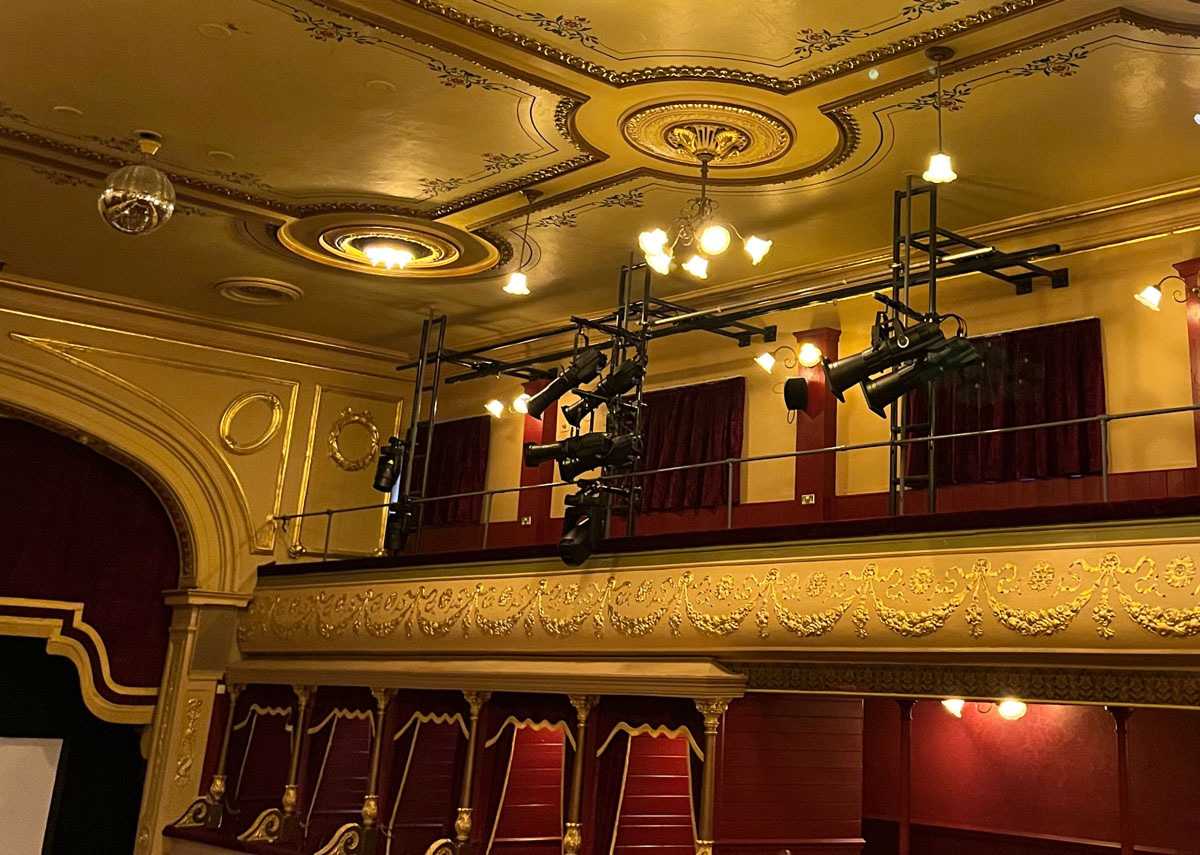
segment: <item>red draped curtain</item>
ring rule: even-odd
[[[432,497],[477,491],[485,489],[491,421],[491,416],[483,416],[436,423],[429,468],[429,479],[425,495]],[[424,521],[427,525],[471,524],[480,523],[482,516],[483,496],[473,496],[430,503],[425,506]],[[413,484],[419,484],[425,455],[419,453],[414,460]],[[418,449],[425,448],[425,430],[423,425],[419,432]]]
[[[1100,321],[1094,318],[970,339],[983,355],[983,365],[941,378],[935,386],[937,435],[1031,424],[1101,415],[1106,411]],[[1101,467],[1101,435],[1098,423],[1090,423],[937,442],[935,460],[938,485],[1026,480],[1099,474]],[[909,424],[925,424],[928,419],[927,392],[922,388],[909,397]],[[928,469],[926,445],[919,443],[911,447],[908,466],[909,475],[924,475]]]
[[[740,457],[742,453],[745,400],[745,377],[649,392],[644,396],[645,410],[643,435],[644,451],[641,469],[652,469]],[[730,466],[716,465],[707,467],[673,471],[645,477],[642,483],[643,490],[642,507],[644,511],[678,511],[716,507],[726,504]],[[734,465],[732,487],[734,502],[739,501],[739,467]]]

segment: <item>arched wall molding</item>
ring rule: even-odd
[[[98,384],[83,384],[28,361],[18,361],[0,356],[0,405],[41,425],[55,425],[61,434],[89,437],[88,444],[137,472],[164,501],[181,541],[180,587],[223,592],[239,592],[240,580],[252,580],[255,561],[251,551],[253,531],[246,512],[237,513],[241,506],[236,487],[225,466],[205,446],[186,442],[187,428],[146,401],[119,389],[109,392]]]

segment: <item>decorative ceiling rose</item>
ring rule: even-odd
[[[278,229],[277,238],[290,251],[321,264],[373,275],[406,278],[454,277],[478,273],[493,267],[500,261],[500,252],[492,243],[477,235],[439,222],[395,215],[342,213],[314,215],[290,222]]]
[[[277,305],[297,301],[303,296],[303,290],[298,286],[283,281],[259,277],[232,277],[217,281],[213,286],[221,296],[231,301],[253,305]]]
[[[633,147],[658,159],[693,166],[706,157],[714,168],[749,167],[769,162],[783,156],[793,144],[793,132],[785,121],[756,108],[716,102],[680,101],[636,109],[622,120],[621,133]]]

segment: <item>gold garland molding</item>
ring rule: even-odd
[[[969,643],[982,645],[997,629],[1027,639],[1054,638],[1081,622],[1089,622],[1101,643],[1115,639],[1119,614],[1143,631],[1169,641],[1200,638],[1200,590],[1194,558],[1184,553],[1162,561],[1143,556],[1127,564],[1114,552],[1104,552],[1097,561],[1079,557],[1060,566],[1040,559],[1023,570],[1011,561],[996,563],[985,557],[936,569],[927,565],[888,569],[874,562],[833,574],[821,569],[785,574],[774,567],[761,575],[700,575],[689,570],[663,577],[612,576],[596,581],[565,582],[546,577],[522,583],[486,582],[420,583],[381,593],[370,587],[355,593],[319,590],[291,593],[260,588],[238,630],[242,645],[365,638],[403,641],[469,639],[473,632],[494,640],[516,636],[562,640],[583,634],[589,626],[596,642],[615,635],[624,639],[680,638],[686,629],[703,638],[728,638],[752,626],[761,641],[780,631],[798,639],[819,639],[848,623],[857,642],[868,642],[876,625],[890,635],[913,640],[934,636],[953,619],[965,622]]]

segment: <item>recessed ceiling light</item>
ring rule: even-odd
[[[210,22],[199,25],[198,30],[203,36],[213,39],[228,39],[232,34],[232,29],[228,26],[224,24],[214,22]]]
[[[278,280],[256,277],[234,277],[221,280],[213,284],[215,288],[223,298],[240,303],[260,306],[281,305],[302,299],[303,291],[299,286]]]
[[[52,111],[73,116],[82,116],[84,112],[80,109],[70,105],[54,105]]]
[[[390,81],[382,79],[372,79],[365,83],[366,88],[376,91],[385,92],[395,92],[397,88],[395,84]]]
[[[229,161],[234,159],[235,155],[230,152],[222,150],[209,150],[207,153],[210,158]]]
[[[872,67],[867,71],[867,75],[869,79],[873,81],[878,79],[880,75],[879,69]]]

